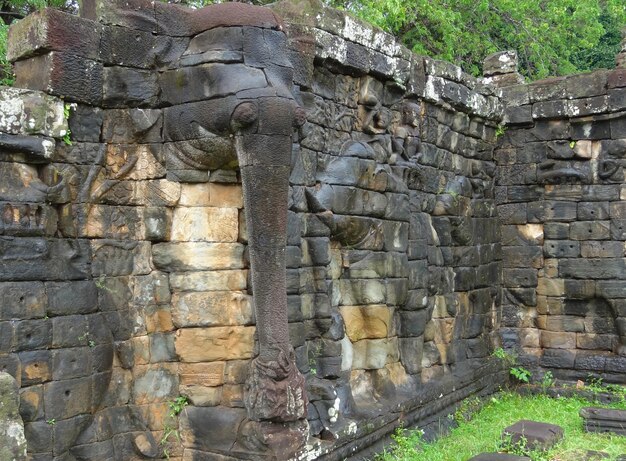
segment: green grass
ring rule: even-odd
[[[588,433],[584,432],[582,420],[579,415],[579,410],[586,406],[600,406],[579,398],[560,398],[556,399],[543,395],[529,397],[507,392],[492,397],[481,410],[474,414],[470,421],[463,421],[467,415],[463,413],[464,418],[459,418],[459,411],[456,418],[459,422],[459,426],[451,430],[449,434],[432,443],[427,443],[422,440],[420,431],[411,430],[399,431],[393,437],[397,444],[378,458],[384,461],[464,461],[482,452],[503,452],[501,434],[503,429],[521,419],[526,419],[555,424],[563,427],[565,435],[563,441],[546,453],[528,453],[533,461],[567,461],[588,460],[582,455],[589,450],[606,452],[611,456],[605,460],[615,460],[619,455],[626,454],[626,437],[614,435]],[[607,407],[626,409],[626,399]]]

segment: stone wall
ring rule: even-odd
[[[550,370],[561,379],[587,379],[589,375],[609,381],[623,383],[626,370],[625,267],[625,216],[624,159],[626,152],[626,68],[618,69],[503,87],[506,127],[495,155],[498,163],[497,182],[498,211],[502,224],[503,278],[503,340],[506,345],[521,352],[527,366]]]
[[[498,321],[500,257],[494,190],[495,166],[492,155],[501,108],[492,90],[450,64],[414,56],[387,35],[334,10],[311,10],[310,3],[280,4],[274,9],[284,17],[294,52],[309,59],[294,68],[297,93],[308,115],[295,146],[291,180],[291,210],[296,254],[300,255],[299,287],[294,279],[292,327],[300,329],[301,370],[309,370],[309,381],[330,390],[321,395],[310,393],[309,420],[313,434],[341,436],[341,425],[354,421],[357,435],[366,435],[361,414],[384,419],[387,429],[405,417],[405,424],[426,419],[468,392],[476,392],[502,381],[485,382],[481,377],[490,373],[487,362]],[[422,396],[434,391],[444,399],[439,406]],[[394,422],[397,410],[407,414]]]
[[[491,391],[500,381],[488,378],[498,365],[486,361],[498,322],[500,257],[495,211],[493,146],[501,108],[494,92],[449,64],[413,56],[389,36],[340,13],[313,4],[279,4],[275,9],[286,18],[287,48],[267,59],[250,34],[260,30],[282,47],[270,10],[251,20],[245,7],[237,7],[242,27],[224,27],[224,10],[217,6],[195,13],[176,6],[136,3],[137,9],[105,8],[97,2],[85,5],[81,19],[46,9],[12,28],[9,55],[15,62],[17,85],[64,98],[66,103],[34,91],[4,90],[5,99],[22,104],[15,112],[23,123],[3,129],[8,134],[26,134],[30,143],[56,136],[56,147],[41,155],[4,153],[4,222],[3,291],[16,299],[16,307],[3,311],[5,367],[21,380],[22,410],[33,459],[129,459],[164,456],[203,459],[210,453],[246,458],[258,456],[264,444],[251,448],[243,397],[249,360],[255,355],[255,316],[248,274],[247,232],[237,161],[220,114],[229,110],[225,101],[260,94],[276,72],[294,82],[293,94],[309,120],[294,135],[289,193],[286,262],[289,331],[298,368],[307,378],[309,439],[302,456],[339,458],[377,439],[401,423],[427,422],[469,394]],[[190,403],[178,420],[167,416],[169,403],[182,394]],[[59,123],[54,132],[27,128],[34,112],[36,124]],[[164,445],[157,442],[173,429],[180,430],[182,443],[172,435]],[[60,140],[66,133],[68,111],[71,145]],[[71,37],[88,32],[77,49]]]
[[[0,90],[0,245],[0,367],[18,380],[29,455],[35,460],[232,459],[342,459],[377,441],[400,425],[420,424],[432,435],[452,408],[466,396],[491,393],[507,380],[507,371],[489,354],[496,345],[522,349],[525,361],[541,356],[541,365],[562,367],[562,377],[574,377],[577,364],[600,364],[615,378],[625,362],[612,353],[623,321],[619,279],[624,246],[610,226],[620,226],[622,108],[622,72],[603,73],[603,84],[593,75],[498,90],[491,83],[518,82],[517,76],[476,80],[451,64],[413,55],[384,33],[315,1],[279,2],[268,9],[233,3],[196,10],[145,0],[84,1],[80,17],[45,9],[12,27],[8,55],[15,63],[18,88]],[[582,255],[612,255],[598,264],[594,281],[578,269]],[[543,257],[565,240],[579,245],[575,258]],[[579,184],[551,185],[563,163]],[[604,351],[572,355],[571,338]],[[563,109],[584,111],[565,122]],[[566,333],[562,324],[594,330]],[[587,238],[587,232],[609,236],[605,241]],[[285,336],[291,345],[271,348]],[[596,223],[590,212],[605,216]]]

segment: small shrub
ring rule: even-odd
[[[525,437],[521,437],[517,442],[513,443],[510,436],[503,440],[498,449],[498,451],[505,452],[513,455],[529,457],[533,461],[553,461],[552,457],[548,455],[543,451],[538,449],[529,447],[527,439]]]
[[[453,417],[457,424],[470,421],[475,413],[480,410],[481,404],[481,400],[477,397],[472,397],[466,399],[462,401],[459,407],[454,414]]]
[[[169,416],[173,418],[179,415],[189,403],[189,402],[186,396],[180,396],[172,401],[168,402],[168,405],[170,409]]]
[[[517,366],[519,367],[512,367],[510,370],[510,374],[514,377],[519,381],[523,383],[529,383],[532,373],[528,370],[523,367]]]
[[[525,383],[529,383],[532,373],[528,370],[523,367],[517,365],[517,356],[513,353],[508,352],[500,347],[495,349],[492,356],[501,360],[509,367],[509,373],[514,377],[520,382]]]
[[[378,458],[381,461],[385,460],[406,459],[419,459],[418,455],[421,450],[421,446],[424,442],[423,438],[424,432],[421,430],[407,430],[402,427],[397,427],[392,436],[391,436],[395,444],[389,452],[384,454]]]
[[[506,364],[510,366],[516,364],[517,360],[517,356],[513,353],[508,352],[503,349],[502,347],[497,347],[492,354],[492,356],[503,361]]]
[[[555,384],[555,380],[553,375],[551,371],[547,371],[543,376],[540,385],[541,383],[542,390],[545,392],[549,388],[554,386]]]

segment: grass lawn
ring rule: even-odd
[[[579,410],[587,406],[600,406],[580,398],[552,398],[545,395],[521,396],[515,393],[504,392],[494,396],[477,412],[470,417],[472,407],[478,407],[478,401],[471,399],[465,402],[453,417],[460,425],[433,443],[426,443],[421,440],[421,431],[409,430],[396,433],[394,439],[398,444],[378,458],[384,461],[465,461],[473,456],[483,452],[504,452],[501,434],[503,429],[521,419],[526,419],[560,425],[564,430],[565,436],[562,442],[546,453],[535,452],[528,454],[533,461],[591,461],[599,458],[585,456],[588,450],[607,452],[611,456],[602,460],[615,460],[621,455],[626,455],[626,436],[589,433],[584,432]],[[623,397],[620,402],[605,407],[626,409],[626,401]],[[508,451],[517,454],[522,454],[517,447]]]

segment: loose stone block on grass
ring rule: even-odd
[[[547,423],[525,420],[521,420],[516,423],[504,429],[502,436],[503,440],[510,440],[511,446],[525,442],[525,446],[529,449],[534,449],[547,450],[553,446],[563,438],[564,432],[560,426]]]
[[[609,432],[624,436],[626,436],[626,410],[587,407],[580,410],[580,416],[583,418],[585,431],[590,432],[601,432],[599,433]]]
[[[468,461],[530,461],[530,458],[522,456],[500,453],[483,453],[469,459]]]

